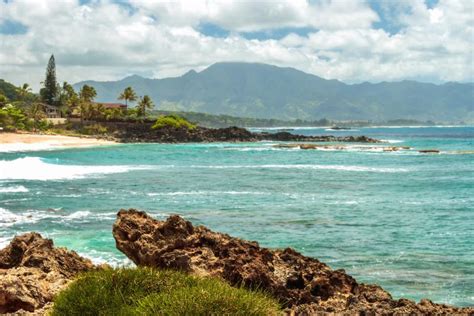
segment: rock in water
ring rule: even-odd
[[[64,288],[77,273],[93,269],[95,267],[90,260],[80,257],[77,253],[61,248],[55,248],[52,240],[43,238],[39,233],[28,233],[14,238],[8,246],[0,251],[0,313],[7,313],[23,311],[34,312],[41,315],[41,309],[51,303],[54,295]]]
[[[165,221],[157,221],[143,212],[131,209],[119,211],[117,219],[113,227],[113,233],[117,247],[138,265],[185,270],[199,275],[220,277],[233,285],[243,285],[249,288],[260,288],[269,292],[280,300],[289,314],[300,314],[304,315],[326,313],[371,314],[474,314],[474,308],[459,308],[433,303],[428,300],[422,300],[419,304],[405,299],[393,300],[390,294],[377,285],[360,284],[343,270],[333,270],[318,260],[304,256],[289,248],[282,250],[271,250],[259,247],[258,243],[234,238],[226,234],[214,232],[202,226],[195,226],[177,215],[171,216]]]

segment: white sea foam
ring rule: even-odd
[[[0,208],[0,227],[9,227],[17,224],[34,223],[44,218],[49,217],[43,212],[38,212],[30,211],[24,212],[20,214],[14,213],[4,208]]]
[[[357,129],[340,129],[326,128],[325,131],[329,131],[344,132],[349,132],[360,131]]]
[[[72,219],[79,219],[88,217],[92,214],[91,213],[90,211],[78,211],[66,216],[64,216],[64,218],[69,220]]]
[[[89,211],[77,211],[69,214],[64,212],[61,208],[55,210],[53,209],[46,211],[34,210],[30,210],[23,212],[15,213],[9,210],[0,207],[0,227],[8,227],[23,224],[31,224],[36,223],[41,220],[46,220],[53,222],[65,223],[90,221],[105,220],[110,220],[115,218],[115,213],[110,212],[108,213],[93,213]]]
[[[103,252],[92,249],[85,252],[78,252],[80,256],[90,259],[94,264],[99,265],[104,263],[109,265],[113,267],[133,267],[134,263],[129,259],[125,257],[121,258],[117,258],[113,253],[107,252]]]
[[[365,172],[394,173],[404,172],[408,172],[409,170],[405,168],[391,168],[375,167],[357,166],[335,165],[323,165],[303,164],[299,165],[291,164],[285,165],[275,164],[270,165],[220,165],[209,166],[195,165],[190,167],[195,168],[222,169],[291,169],[314,170],[337,170],[342,171]]]
[[[11,239],[12,238],[6,237],[0,237],[0,249],[2,249],[8,245]]]
[[[17,186],[7,187],[0,187],[0,193],[25,193],[30,191],[25,187],[21,185]]]
[[[289,151],[300,150],[300,148],[298,147],[273,147],[265,146],[263,147],[232,147],[224,148],[224,150],[231,151],[239,151],[243,152],[258,151]]]
[[[390,139],[384,140],[383,139],[380,141],[393,144],[398,143],[402,143],[405,141],[401,140],[392,140]]]
[[[70,165],[61,165],[48,163],[38,157],[26,157],[9,161],[7,160],[0,160],[0,180],[60,180],[85,178],[89,176],[95,175],[117,173],[123,173],[131,170],[144,169],[148,167],[140,166],[92,166]]]
[[[146,195],[151,196],[177,196],[198,195],[264,195],[269,194],[264,192],[246,191],[177,191],[175,192],[163,192],[149,193]]]

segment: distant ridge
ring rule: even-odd
[[[234,62],[215,63],[201,72],[192,70],[177,78],[149,79],[136,75],[129,76],[121,80],[108,82],[86,81],[73,85],[78,90],[84,83],[96,87],[99,102],[113,102],[125,87],[132,86],[139,95],[149,94],[161,110],[180,110],[261,118],[298,119],[369,120],[380,121],[394,119],[406,119],[460,122],[474,122],[474,83],[455,83],[451,82],[439,85],[406,80],[398,82],[364,83],[351,85],[335,80],[329,80],[291,68],[284,68],[266,64]]]

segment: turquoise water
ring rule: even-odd
[[[203,224],[215,230],[257,241],[268,247],[293,247],[307,255],[316,257],[334,268],[343,268],[362,282],[378,283],[398,297],[417,299],[427,297],[435,301],[459,305],[474,305],[474,154],[462,154],[457,151],[473,150],[474,127],[428,128],[366,128],[348,131],[327,131],[323,129],[300,129],[294,133],[347,135],[362,134],[388,140],[394,145],[412,146],[417,149],[437,148],[443,151],[437,155],[419,154],[416,150],[384,152],[372,145],[352,145],[348,150],[307,150],[275,148],[271,142],[237,144],[225,143],[201,144],[129,144],[97,148],[15,153],[0,153],[0,244],[5,245],[14,235],[22,232],[37,231],[54,239],[57,244],[73,249],[96,260],[117,264],[127,264],[127,260],[115,248],[111,227],[118,208],[142,208],[161,220],[170,214],[178,213],[197,224]]]

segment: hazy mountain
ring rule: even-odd
[[[474,121],[474,84],[448,83],[440,85],[412,81],[353,84],[349,85],[336,80],[328,80],[291,68],[283,68],[265,64],[247,63],[217,63],[198,73],[192,70],[180,77],[161,79],[148,79],[134,75],[118,81],[107,82],[87,81],[74,84],[77,90],[85,83],[96,87],[99,102],[114,102],[122,90],[131,85],[139,95],[150,94],[158,109],[192,111],[250,117],[289,119],[316,119],[325,118],[338,120],[355,119],[387,120],[396,118],[443,121]]]

